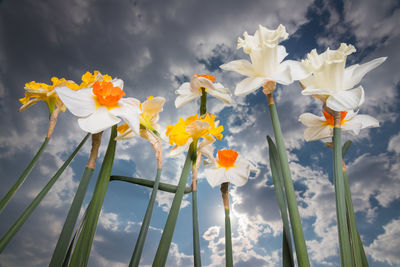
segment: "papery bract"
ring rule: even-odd
[[[294,81],[306,78],[309,74],[299,62],[291,60],[282,61],[288,55],[284,46],[278,45],[279,42],[288,38],[288,33],[283,25],[279,25],[276,30],[270,30],[260,25],[258,29],[253,36],[249,35],[246,31],[243,39],[239,37],[237,49],[242,48],[245,53],[250,55],[251,61],[243,60],[237,60],[221,65],[220,68],[237,72],[248,77],[237,84],[235,91],[235,95],[245,95],[254,91],[262,86],[269,81],[274,81],[278,83],[286,85],[290,84]]]
[[[190,83],[188,82],[182,84],[176,92],[178,96],[175,101],[176,109],[191,101],[199,97],[201,97],[202,93],[202,88],[204,88],[207,93],[217,98],[223,102],[227,104],[232,104],[231,92],[220,83],[214,83],[216,77],[209,75],[199,75],[197,74],[192,76]]]
[[[307,127],[304,133],[304,137],[306,141],[310,141],[322,139],[329,138],[333,136],[334,121],[334,117],[327,112],[323,111],[324,116],[320,117],[310,113],[305,113],[299,116],[299,121]],[[341,111],[341,129],[345,132],[349,132],[353,135],[358,135],[361,129],[379,127],[379,122],[374,118],[368,115],[359,115],[351,110],[347,111]]]
[[[55,89],[60,98],[71,113],[78,117],[78,123],[81,129],[87,132],[94,133],[100,132],[118,123],[123,119],[135,133],[139,134],[139,128],[140,102],[134,98],[122,98],[125,94],[122,89],[123,87],[123,81],[119,79],[109,80],[112,78],[107,75],[102,76],[99,72],[95,72],[96,76],[86,73],[82,78],[82,86],[92,86],[90,87],[74,91],[66,87],[60,87]]]
[[[328,48],[325,52],[318,54],[315,49],[308,54],[306,59],[302,61],[303,66],[313,74],[300,82],[305,88],[302,92],[303,95],[317,95],[319,99],[326,101],[326,105],[330,108],[336,111],[340,111],[354,109],[358,108],[364,101],[364,91],[362,86],[354,87],[359,83],[366,73],[382,64],[386,59],[386,57],[378,58],[361,65],[357,64],[345,68],[347,56],[355,52],[354,46],[342,43],[338,50],[331,50]]]

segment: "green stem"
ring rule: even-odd
[[[43,142],[41,146],[29,164],[20,176],[12,187],[3,198],[0,202],[0,213],[1,213],[14,194],[15,194],[24,182],[31,171],[37,162],[48,143],[50,139],[46,137]]]
[[[82,231],[79,237],[75,248],[72,255],[70,266],[87,266],[88,261],[93,240],[97,226],[97,224],[108,186],[113,164],[115,154],[116,144],[115,138],[117,134],[116,125],[113,125],[111,132],[108,147],[101,167],[88,212],[87,217],[84,223]]]
[[[353,262],[351,253],[347,220],[346,212],[345,191],[344,181],[342,167],[342,155],[341,132],[341,128],[335,126],[333,130],[334,160],[334,182],[335,192],[336,206],[337,220],[339,239],[339,245],[340,249],[341,259],[342,266],[352,266]],[[335,122],[337,117],[335,116]]]
[[[151,219],[155,201],[160,182],[161,168],[158,168],[153,188],[151,195],[142,224],[139,234],[129,266],[131,267],[135,266],[139,266],[139,264],[147,234]]]
[[[279,158],[282,170],[282,173],[286,195],[289,213],[293,234],[298,264],[301,267],[306,267],[310,266],[304,234],[302,227],[300,216],[298,209],[293,183],[291,176],[289,165],[286,154],[286,151],[281,130],[279,119],[276,108],[275,103],[271,103],[267,106],[269,107],[272,124],[276,141]],[[272,94],[269,94],[269,97],[272,98]]]
[[[15,222],[12,226],[2,238],[0,241],[0,253],[1,253],[16,233],[29,217],[30,215],[40,203],[45,196],[69,164],[86,141],[91,134],[87,134],[81,142],[60,168],[45,186],[25,210],[22,214]]]
[[[293,251],[291,239],[289,221],[287,211],[287,206],[284,188],[282,184],[282,173],[275,144],[268,135],[267,138],[269,145],[269,151],[270,163],[275,192],[281,214],[283,225],[283,232],[282,257],[283,267],[289,266],[294,267]]]
[[[232,267],[233,265],[232,243],[231,234],[230,212],[230,210],[225,208],[225,243],[226,263],[226,267]]]
[[[193,232],[193,244],[194,262],[194,266],[197,267],[201,266],[201,256],[200,247],[199,228],[198,219],[197,190],[193,190],[192,195],[192,212]]]
[[[179,214],[180,208],[184,193],[185,186],[187,182],[192,160],[193,154],[196,154],[197,141],[193,141],[189,148],[181,175],[178,185],[178,188],[175,194],[171,207],[161,238],[155,257],[153,263],[153,267],[160,267],[165,266],[167,259],[169,250],[177,220]]]
[[[63,228],[60,235],[51,260],[49,267],[56,267],[61,266],[64,261],[68,251],[68,245],[70,242],[83,201],[90,181],[93,173],[94,169],[86,167],[82,176],[81,180],[65,221]]]
[[[201,88],[202,92],[200,104],[200,116],[206,114],[207,110],[206,106],[207,100],[207,94],[205,88],[201,87],[203,88]]]
[[[110,181],[119,181],[128,182],[133,184],[137,184],[143,186],[150,187],[148,188],[153,188],[155,182],[146,179],[133,177],[121,176],[114,175],[110,177]],[[159,190],[171,193],[176,193],[177,189],[177,186],[165,183],[160,182],[158,186],[158,190]],[[192,190],[191,186],[187,186],[184,190],[184,194],[187,194],[192,192]]]

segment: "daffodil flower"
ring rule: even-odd
[[[148,135],[144,133],[148,130],[153,131],[160,132],[160,127],[157,123],[159,119],[159,113],[163,110],[163,106],[165,102],[165,98],[161,97],[157,97],[149,96],[146,101],[140,104],[140,108],[142,113],[140,115],[140,123],[142,127],[140,130],[140,136],[147,139]],[[118,126],[117,130],[121,134],[115,140],[124,140],[131,139],[137,135],[129,126],[126,122],[125,124]]]
[[[308,127],[304,133],[304,137],[306,141],[310,141],[322,139],[329,138],[333,136],[334,121],[334,117],[324,110],[323,111],[324,116],[320,117],[310,113],[305,113],[299,116],[299,120],[301,123]],[[374,118],[368,115],[359,115],[353,111],[349,110],[340,112],[341,116],[341,127],[342,131],[351,133],[353,135],[358,135],[361,129],[379,127],[379,122]]]
[[[81,129],[92,134],[100,132],[124,120],[135,133],[139,135],[139,129],[140,101],[134,98],[122,98],[125,94],[123,90],[123,81],[119,79],[110,80],[109,76],[103,75],[97,73],[92,81],[89,81],[82,86],[92,86],[90,87],[74,91],[65,86],[55,88],[56,92],[71,113],[78,117],[78,123]],[[82,78],[83,81],[89,75],[85,74]]]
[[[172,145],[175,144],[175,147],[170,151],[169,156],[176,156],[182,153],[187,150],[192,142],[201,138],[203,138],[205,142],[204,145],[214,142],[216,137],[219,141],[222,137],[223,126],[219,126],[219,121],[215,121],[215,115],[211,114],[207,114],[200,117],[198,114],[189,117],[185,120],[181,117],[175,126],[167,125],[166,135],[169,139],[169,143]]]
[[[38,83],[34,81],[25,84],[25,97],[18,100],[23,104],[18,111],[23,111],[36,103],[41,100],[47,103],[50,114],[55,110],[55,106],[59,106],[63,112],[66,108],[60,100],[55,90],[56,88],[61,87],[66,87],[72,89],[70,90],[75,90],[80,89],[79,85],[72,81],[68,81],[63,78],[52,77],[51,80],[53,85],[49,85],[45,83]]]
[[[355,52],[354,46],[341,43],[339,49],[335,50],[328,49],[321,54],[318,54],[315,49],[308,54],[306,59],[302,61],[303,66],[313,74],[300,82],[305,89],[302,92],[303,95],[313,95],[326,102],[326,106],[336,111],[340,111],[354,109],[358,108],[364,101],[364,91],[362,86],[354,87],[359,83],[366,73],[377,67],[385,61],[386,57],[377,58],[361,65],[357,64],[345,68],[347,56]]]
[[[247,160],[242,157],[234,150],[227,149],[225,150],[217,150],[217,159],[213,160],[215,163],[213,167],[205,169],[205,175],[208,182],[212,187],[225,183],[229,182],[234,184],[237,186],[241,186],[245,184],[248,180],[248,178],[252,169],[252,165]]]
[[[211,75],[201,75],[197,74],[192,76],[190,83],[188,82],[182,84],[176,92],[178,96],[175,101],[176,108],[179,108],[185,104],[199,97],[201,97],[202,93],[202,88],[209,94],[217,98],[223,102],[227,104],[231,104],[232,102],[231,92],[220,83],[214,83],[215,77]]]
[[[254,91],[262,86],[269,81],[274,81],[277,83],[285,85],[291,84],[295,80],[305,79],[309,74],[299,62],[291,60],[282,61],[288,55],[284,46],[278,45],[281,39],[284,40],[288,38],[288,33],[283,25],[279,25],[276,30],[270,30],[260,25],[258,29],[253,36],[249,35],[246,31],[242,40],[239,36],[237,49],[243,48],[244,53],[249,54],[252,62],[245,60],[236,60],[220,66],[223,69],[237,72],[248,77],[237,84],[235,91],[235,95],[245,95]]]

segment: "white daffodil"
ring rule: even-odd
[[[282,61],[288,55],[284,46],[278,45],[281,39],[284,40],[288,38],[288,33],[283,25],[279,25],[276,30],[270,30],[260,25],[258,29],[253,36],[244,33],[244,39],[239,38],[237,48],[243,48],[244,53],[249,54],[251,59],[251,63],[246,60],[236,60],[220,66],[223,69],[237,72],[248,77],[237,84],[235,91],[235,95],[244,95],[252,92],[259,88],[269,81],[274,81],[280,84],[286,85],[290,84],[294,81],[306,78],[310,74],[304,68],[300,62],[290,60]]]
[[[157,97],[149,96],[146,101],[140,104],[141,111],[140,118],[140,123],[143,127],[143,129],[140,129],[140,133],[141,137],[147,139],[148,136],[146,132],[147,129],[151,131],[156,130],[159,134],[160,130],[160,127],[158,123],[159,119],[159,113],[163,110],[163,106],[165,102],[165,98],[161,97]],[[118,126],[118,131],[120,135],[114,139],[119,140],[125,140],[130,139],[136,136],[138,134],[133,130],[131,129],[127,123]]]
[[[323,111],[324,116],[320,117],[310,113],[305,113],[299,116],[299,121],[307,127],[304,133],[304,137],[306,141],[310,141],[322,139],[329,138],[333,136],[334,121],[334,117],[327,112]],[[358,115],[353,110],[339,112],[341,113],[341,129],[345,132],[349,132],[353,135],[358,135],[361,129],[379,127],[379,122],[374,118],[368,115]]]
[[[211,160],[216,163],[212,167],[205,169],[205,175],[208,182],[212,187],[228,182],[235,184],[237,186],[241,186],[245,184],[248,180],[250,173],[252,169],[252,165],[247,160],[240,156],[237,152],[233,150],[228,149],[226,150],[221,150],[217,151],[217,159]]]
[[[73,114],[78,117],[78,123],[81,129],[92,134],[100,132],[118,123],[123,119],[133,131],[139,134],[139,128],[140,102],[134,98],[122,98],[125,94],[123,90],[123,81],[119,79],[115,79],[111,80],[102,78],[101,74],[97,73],[94,83],[87,83],[91,87],[74,91],[66,87],[59,87],[55,89],[58,95],[69,111]],[[86,74],[81,78],[84,80]]]
[[[227,104],[231,104],[232,102],[231,92],[220,83],[214,83],[216,77],[209,75],[201,75],[197,74],[192,76],[190,83],[189,82],[183,83],[175,93],[179,95],[178,96],[175,101],[176,109],[191,101],[199,97],[201,97],[202,93],[202,88],[204,88],[207,93],[217,98],[223,102]]]
[[[385,61],[386,57],[378,58],[361,65],[357,64],[345,68],[347,56],[355,52],[354,46],[342,43],[337,51],[328,49],[321,54],[318,54],[315,49],[308,54],[306,59],[302,61],[303,66],[313,74],[300,82],[305,89],[302,92],[303,95],[316,95],[320,100],[326,101],[326,105],[330,108],[336,111],[340,111],[354,109],[358,108],[364,101],[364,91],[362,86],[354,87],[359,83],[366,73],[377,67]]]

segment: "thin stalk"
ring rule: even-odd
[[[135,266],[139,266],[140,260],[142,253],[147,234],[151,219],[155,201],[160,182],[161,168],[158,168],[153,188],[151,195],[142,224],[136,244],[129,265],[131,267]]]
[[[161,238],[155,257],[153,263],[153,267],[160,267],[165,266],[167,259],[170,246],[175,228],[180,209],[181,203],[183,198],[185,186],[187,182],[188,177],[190,170],[192,159],[196,152],[197,140],[192,142],[188,151],[184,165],[178,185],[178,188],[174,197],[171,207]]]
[[[29,217],[30,215],[40,203],[45,196],[63,172],[73,159],[79,150],[83,145],[91,134],[87,134],[81,142],[60,168],[45,186],[21,215],[1,239],[0,242],[0,253],[1,253],[14,236]]]
[[[226,267],[233,267],[233,259],[232,248],[231,227],[230,219],[229,198],[229,182],[228,182],[220,184],[222,185],[220,189],[221,191],[224,208],[225,214],[225,249],[226,263]]]
[[[148,188],[153,188],[154,186],[155,181],[151,181],[146,179],[133,177],[121,176],[114,175],[110,177],[110,181],[119,181],[128,182],[133,184],[137,184],[143,186],[150,187]],[[159,190],[171,193],[176,193],[178,187],[174,185],[169,184],[160,182],[158,188]],[[187,194],[192,192],[192,188],[191,186],[187,186],[184,190],[184,194]]]
[[[268,135],[267,138],[269,145],[269,151],[270,163],[274,187],[280,211],[283,224],[282,249],[282,262],[284,267],[288,266],[294,267],[293,251],[291,239],[290,229],[288,216],[287,211],[287,207],[286,198],[283,185],[281,169],[275,144]]]
[[[75,249],[73,250],[70,266],[87,266],[88,261],[93,240],[97,226],[97,224],[108,186],[113,164],[116,146],[115,138],[117,134],[116,125],[113,125],[111,132],[108,147],[105,155],[103,161],[95,188],[93,194],[90,207],[89,208],[87,218],[84,223],[82,231],[79,237]]]
[[[304,234],[298,209],[293,183],[291,176],[289,165],[287,157],[278,115],[276,107],[274,102],[272,93],[267,94],[268,104],[276,142],[280,163],[282,169],[282,173],[286,195],[289,213],[293,234],[298,264],[301,267],[306,267],[310,266]]]
[[[335,126],[333,130],[334,162],[334,182],[335,192],[336,206],[337,220],[341,261],[342,266],[352,266],[353,264],[352,256],[350,246],[349,235],[347,221],[346,211],[345,190],[343,174],[342,167],[342,150],[341,137],[340,118],[340,113],[336,113],[339,115],[335,115]]]
[[[22,185],[33,168],[37,162],[40,157],[42,153],[45,149],[50,139],[46,137],[43,142],[39,149],[31,161],[15,183],[7,193],[2,199],[0,202],[0,213],[1,213],[15,193],[17,192]]]

